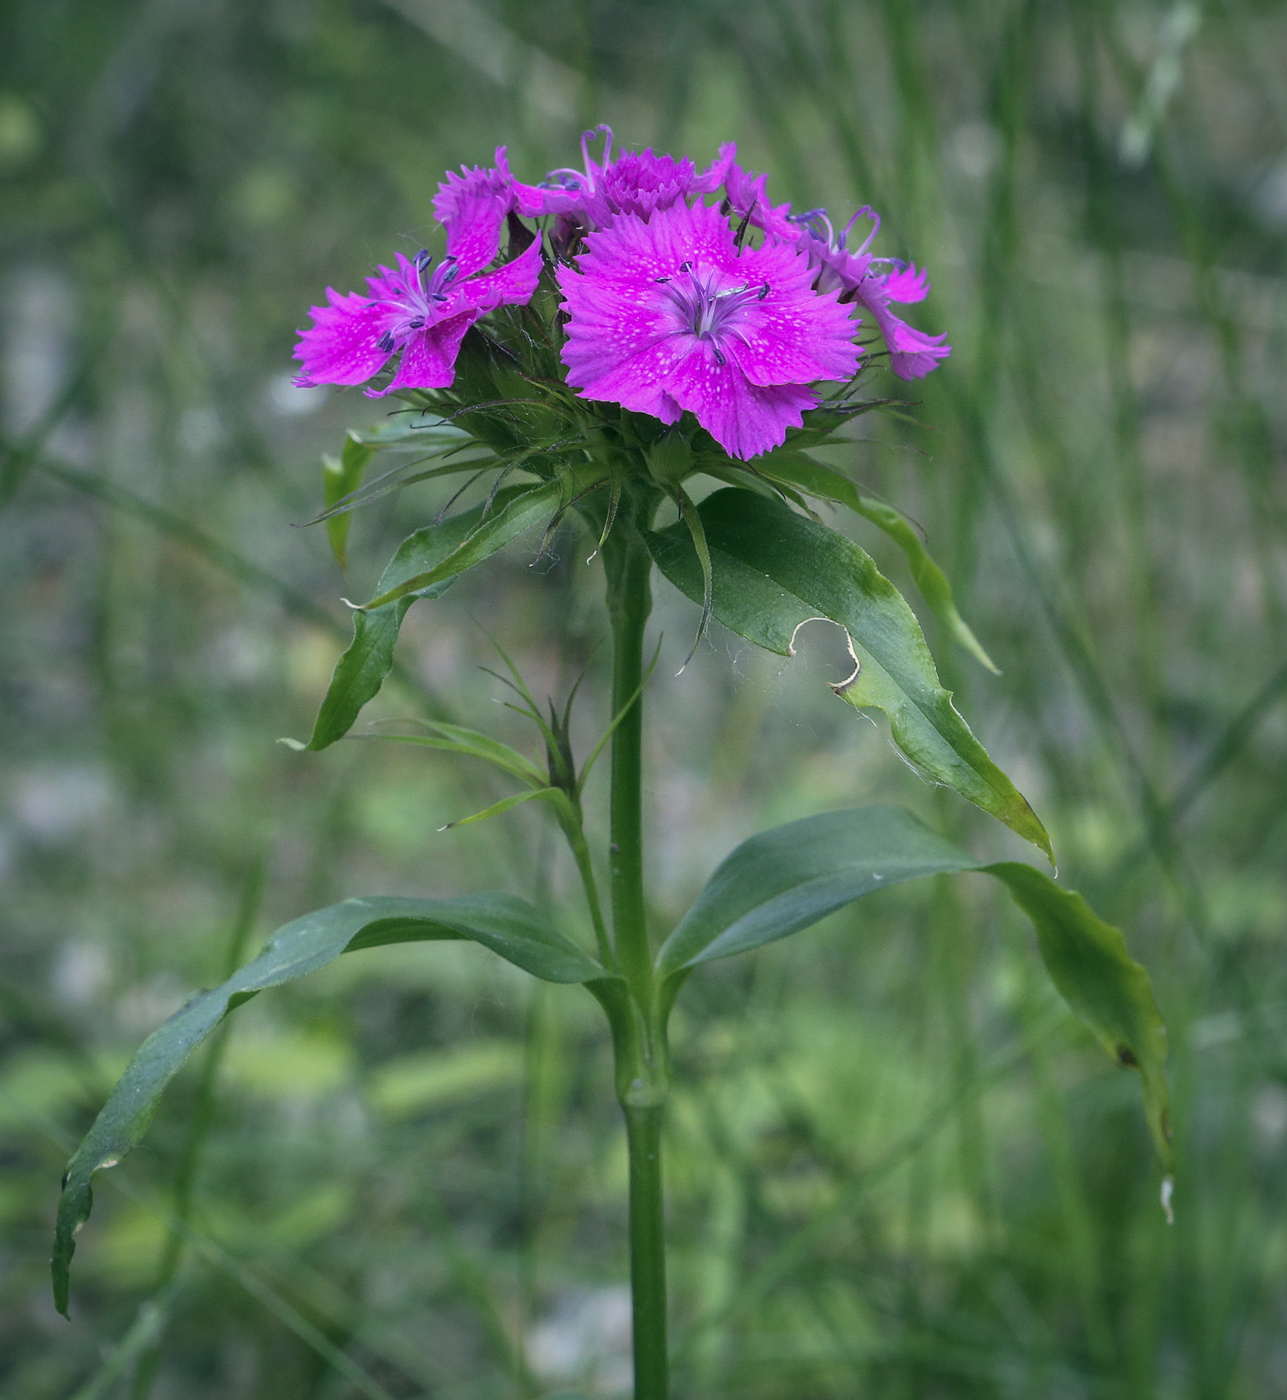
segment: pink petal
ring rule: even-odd
[[[709,342],[691,341],[692,350],[668,379],[667,390],[681,407],[691,411],[729,455],[744,461],[784,443],[788,426],[802,426],[802,411],[817,406],[818,394],[804,386],[790,384],[766,387],[752,385],[732,360],[720,365]]]
[[[296,382],[305,388],[320,384],[357,385],[368,379],[386,363],[393,350],[380,343],[401,314],[397,307],[353,293],[342,296],[327,288],[328,306],[311,308],[314,325],[301,332],[293,356],[302,363],[303,371]]]
[[[923,300],[931,289],[926,271],[916,269],[915,264],[909,264],[903,268],[896,268],[882,279],[882,286],[887,299],[901,303],[913,303]]]
[[[770,203],[767,194],[767,175],[755,176],[731,162],[725,178],[725,191],[734,210],[740,218],[750,215],[750,224],[764,230],[772,238],[787,242],[795,242],[800,236],[800,227],[789,220],[790,203],[774,207]]]
[[[852,306],[838,304],[838,293],[818,294],[812,290],[813,272],[805,255],[784,244],[767,244],[759,250],[745,250],[741,262],[747,284],[766,283],[770,289],[762,300],[747,307],[726,346],[750,382],[759,386],[807,382],[820,379],[845,380],[855,373],[860,352],[852,341],[856,328]]]
[[[891,350],[890,361],[893,372],[900,378],[913,379],[924,377],[938,367],[938,362],[950,356],[952,346],[946,344],[946,335],[930,336],[899,321],[900,330],[896,342],[886,333],[886,338]]]
[[[405,388],[444,388],[450,386],[455,376],[455,362],[464,334],[478,317],[478,311],[469,311],[415,332],[408,337],[397,372],[383,394]],[[383,396],[376,392],[372,397]]]
[[[509,200],[495,193],[464,194],[458,199],[451,221],[446,224],[446,250],[448,255],[456,258],[459,277],[467,277],[485,267],[497,257],[499,250],[500,234],[509,206]]]
[[[736,154],[736,143],[721,143],[718,154],[706,171],[692,180],[689,192],[705,194],[712,193],[720,188],[733,164]]]
[[[683,408],[669,391],[676,368],[686,352],[686,345],[679,336],[663,335],[646,344],[634,344],[626,351],[597,354],[593,341],[586,354],[578,355],[571,341],[565,349],[564,358],[568,365],[568,383],[580,387],[579,397],[616,403],[631,411],[649,414],[666,423],[677,421]]]
[[[462,202],[488,196],[503,198],[506,210],[512,206],[515,183],[508,169],[505,147],[497,147],[495,154],[496,166],[492,168],[462,167],[460,174],[448,171],[433,200],[435,216],[442,225],[449,226],[460,219]]]
[[[506,304],[524,304],[530,301],[536,289],[542,269],[541,240],[539,236],[519,256],[492,272],[476,276],[463,283],[458,284],[460,293],[482,312]]]

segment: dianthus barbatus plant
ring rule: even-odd
[[[992,667],[917,534],[895,507],[869,496],[810,450],[841,441],[851,420],[890,401],[866,389],[883,367],[905,380],[931,373],[950,352],[945,340],[910,327],[890,307],[923,300],[930,287],[916,266],[870,253],[880,220],[863,207],[837,232],[823,209],[797,214],[768,200],[766,178],[742,170],[730,145],[706,168],[649,150],[614,155],[608,130],[598,160],[585,137],[582,169],[557,169],[536,185],[516,181],[499,149],[493,166],[447,175],[434,202],[445,244],[438,260],[424,250],[368,277],[366,293],[329,294],[299,338],[300,384],[358,385],[401,402],[399,414],[377,430],[352,433],[324,473],[324,521],[342,563],[351,511],[392,490],[465,476],[465,484],[396,550],[371,599],[354,611],[354,641],[338,662],[306,748],[320,751],[345,735],[390,671],[400,624],[413,601],[439,597],[455,578],[527,531],[572,522],[603,569],[612,646],[612,704],[600,742],[580,761],[569,736],[569,706],[544,713],[514,667],[511,683],[543,743],[537,761],[477,730],[425,719],[394,739],[491,763],[515,781],[517,792],[467,821],[496,815],[528,799],[546,803],[567,841],[585,892],[586,939],[511,892],[452,898],[357,897],[286,924],[253,961],[214,990],[199,993],[142,1046],[68,1167],[52,1264],[57,1305],[66,1312],[74,1234],[90,1213],[92,1173],[121,1159],[141,1137],[167,1081],[234,1005],[357,949],[413,940],[472,939],[540,979],[585,987],[607,1014],[627,1132],[636,1397],[660,1400],[668,1386],[660,1129],[671,1077],[666,1025],[678,992],[699,966],[794,934],[870,891],[926,875],[980,870],[1000,880],[1031,920],[1052,982],[1117,1063],[1137,1069],[1169,1199],[1171,1166],[1162,1026],[1145,971],[1083,900],[1028,863],[976,861],[897,807],[828,811],[752,837],[727,856],[674,929],[650,930],[645,912],[641,745],[647,626],[654,569],[698,606],[698,639],[711,616],[752,643],[787,656],[802,622],[825,617],[847,629],[854,674],[831,688],[848,705],[884,711],[896,745],[930,781],[950,787],[1053,857],[1044,826],[951,704],[911,608],[858,544],[820,521],[813,504],[842,505],[901,545],[925,603],[981,665]],[[610,744],[609,831],[587,833],[581,798],[598,754]],[[379,453],[410,455],[368,486],[367,469]],[[483,479],[485,498],[452,514],[461,493]],[[863,243],[849,246],[857,221],[870,225]]]

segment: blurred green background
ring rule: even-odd
[[[372,952],[247,1007],[169,1092],[143,1149],[99,1181],[96,1213],[80,1240],[70,1326],[52,1312],[46,1268],[59,1171],[126,1058],[157,1022],[289,916],[352,893],[533,889],[578,931],[581,914],[561,851],[532,808],[461,832],[436,830],[506,790],[462,761],[359,741],[300,756],[273,741],[305,733],[349,628],[341,596],[362,596],[398,540],[446,499],[422,486],[357,516],[344,579],[316,528],[321,454],[386,411],[357,393],[291,388],[293,333],[327,284],[345,291],[394,250],[436,245],[431,200],[443,170],[507,146],[521,179],[574,161],[580,128],[607,120],[622,141],[707,158],[727,138],[797,207],[875,205],[886,220],[878,251],[928,265],[935,291],[911,319],[957,347],[942,370],[908,390],[916,425],[868,416],[845,467],[917,517],[1003,677],[988,677],[925,625],[957,703],[1050,826],[1062,868],[1149,965],[1170,1031],[1179,1170],[1174,1228],[1166,1227],[1135,1081],[1105,1061],[1047,986],[1025,924],[973,878],[883,893],[802,936],[694,978],[680,1007],[668,1162],[677,1395],[752,1400],[957,1397],[1267,1397],[1287,1394],[1287,488],[1287,6],[1262,0],[1115,4],[1084,0],[262,0],[8,0],[0,17],[0,304],[3,308],[0,914],[0,1386],[5,1397],[489,1398],[627,1391],[623,1152],[602,1019],[583,992],[534,986],[475,947]],[[823,627],[786,663],[717,633],[678,679],[696,612],[659,582],[663,659],[649,694],[650,860],[659,930],[678,916],[718,858],[754,829],[829,807],[901,801],[980,854],[1024,854],[996,824],[926,786],[825,685],[844,661]],[[398,677],[373,714],[451,713],[531,746],[489,675],[491,631],[540,694],[561,694],[590,657],[575,733],[584,751],[606,718],[599,575],[571,534],[534,569],[534,540],[409,614]],[[899,584],[910,581],[880,540],[854,529]]]

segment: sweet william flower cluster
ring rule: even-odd
[[[731,458],[747,461],[778,446],[822,400],[818,385],[851,381],[880,333],[894,374],[908,380],[926,375],[951,351],[943,336],[930,336],[905,323],[891,307],[924,299],[929,281],[912,265],[870,253],[880,219],[864,207],[837,234],[824,209],[797,214],[768,200],[765,176],[744,171],[727,144],[707,169],[651,150],[613,154],[612,134],[605,126],[602,159],[593,155],[594,132],[582,138],[583,168],[555,170],[536,186],[516,181],[500,148],[494,166],[448,174],[435,199],[435,212],[445,231],[446,254],[436,264],[427,251],[377,270],[365,294],[329,292],[297,344],[301,386],[377,384],[367,394],[451,387],[466,332],[490,311],[531,303],[548,267],[561,294],[561,361],[567,383],[581,399],[613,404],[670,425],[691,414]],[[867,221],[866,239],[850,247],[854,225]]]

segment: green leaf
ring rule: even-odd
[[[498,493],[489,510],[469,535],[449,554],[430,567],[391,586],[382,579],[375,597],[363,607],[366,611],[378,609],[462,572],[496,552],[535,524],[552,510],[564,509],[577,495],[592,488],[602,474],[592,463],[538,485],[514,488]]]
[[[676,484],[675,491],[682,521],[689,531],[694,549],[702,570],[703,582],[702,611],[696,636],[681,669],[686,669],[707,631],[712,610],[712,573],[710,556],[704,532],[702,518],[693,502],[681,485]]]
[[[723,861],[657,955],[657,974],[668,997],[693,967],[787,937],[867,893],[927,875],[971,871],[987,873],[1003,882],[1035,927],[1042,959],[1059,993],[1117,1063],[1139,1070],[1147,1119],[1165,1171],[1173,1170],[1165,1073],[1166,1035],[1146,970],[1130,958],[1121,932],[1097,917],[1080,895],[1062,888],[1036,868],[1012,861],[986,865],[951,845],[902,808],[879,806],[824,813],[749,838]]]
[[[499,490],[491,502],[489,511],[484,503],[415,532],[402,543],[377,583],[377,594],[394,594],[394,601],[354,611],[354,640],[338,660],[306,748],[319,751],[343,737],[351,728],[363,706],[378,693],[393,664],[395,644],[406,612],[417,598],[437,598],[449,587],[457,572],[486,555],[480,554],[461,563],[472,543],[496,517],[505,515],[512,504],[536,491],[549,492],[556,484],[539,487],[521,485]],[[489,554],[508,541],[492,533]],[[443,575],[443,562],[456,560],[452,570]],[[544,504],[537,509],[538,516],[548,507]]]
[[[324,508],[328,510],[360,487],[370,460],[380,449],[380,445],[359,439],[356,434],[350,432],[347,436],[341,457],[323,456],[323,494]],[[326,519],[326,528],[333,554],[342,569],[347,565],[347,544],[352,514],[345,512]]]
[[[772,481],[795,486],[814,496],[842,504],[884,530],[903,550],[914,580],[926,602],[948,631],[954,640],[993,674],[1001,674],[957,609],[950,582],[930,555],[923,541],[906,517],[892,505],[862,493],[848,477],[801,452],[785,447],[776,449],[755,463],[758,470]]]
[[[435,414],[419,414],[402,412],[367,430],[350,430],[349,436],[361,443],[383,448],[388,447],[418,447],[427,443],[464,443],[469,441],[469,434]]]
[[[382,607],[354,611],[354,640],[338,660],[307,747],[319,751],[344,736],[352,726],[363,706],[378,693],[393,664],[394,648],[405,613],[416,599],[438,597],[449,587],[453,577],[447,577],[427,587],[403,594],[397,601]],[[380,578],[376,590],[384,592],[424,572],[454,553],[478,526],[482,512],[481,505],[418,531],[404,540]]]
[[[387,734],[368,735],[363,737],[388,742],[401,743],[478,758],[535,787],[546,786],[549,777],[531,761],[510,746],[483,733],[445,722],[416,720],[403,722],[414,723],[429,732],[423,735]]]
[[[415,941],[472,940],[487,947],[534,976],[559,984],[584,983],[606,975],[597,961],[557,931],[538,910],[515,896],[494,893],[444,900],[380,897],[348,900],[297,919],[278,930],[260,954],[214,990],[199,993],[149,1037],[136,1054],[68,1166],[60,1203],[52,1267],[55,1300],[60,1313],[67,1314],[70,1266],[76,1234],[92,1210],[92,1177],[97,1170],[117,1164],[143,1137],[167,1083],[228,1012],[266,988],[280,985],[322,968],[347,951]]]
[[[831,689],[856,708],[874,707],[887,713],[896,745],[932,780],[946,785],[995,816],[1053,858],[1048,835],[1029,805],[977,740],[941,685],[921,629],[905,600],[861,548],[838,533],[792,511],[789,507],[742,490],[730,489],[714,492],[699,507],[711,556],[714,616],[725,626],[766,649],[793,656],[793,636],[803,622],[822,617],[845,627],[857,664],[855,675]],[[663,574],[693,601],[701,602],[705,592],[703,572],[685,525],[681,523],[647,536],[648,546]]]
[[[557,808],[566,807],[568,797],[560,790],[549,785],[534,790],[530,789],[509,795],[484,809],[469,816],[452,821],[442,830],[453,829],[501,815],[519,805],[534,799],[543,799]]]
[[[1015,901],[1034,923],[1045,967],[1062,996],[1118,1064],[1138,1069],[1143,1086],[1145,1107],[1152,1136],[1168,1176],[1173,1169],[1167,1086],[1164,1073],[1167,1044],[1166,1030],[1153,997],[1147,970],[1130,958],[1121,931],[1101,920],[1078,893],[1063,889],[1039,871],[1023,863],[1004,862],[986,866],[987,871],[1005,883]]]
[[[902,808],[891,806],[874,806],[821,814],[762,833],[739,845],[719,866],[658,954],[657,973],[663,978],[705,962],[743,952],[794,933],[866,893],[927,875],[960,870],[975,863]]]

